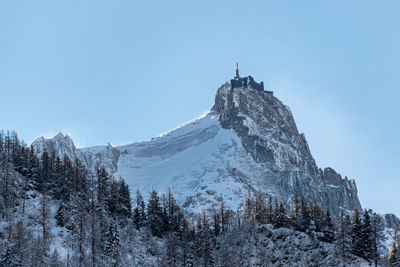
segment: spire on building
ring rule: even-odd
[[[239,77],[239,72],[238,63],[236,63],[236,75],[237,76],[233,77],[237,79],[241,77]]]

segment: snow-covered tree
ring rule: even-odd
[[[363,241],[364,241],[362,237],[363,225],[360,217],[359,210],[355,209],[352,216],[352,222],[350,227],[351,245],[351,249],[352,253],[358,256],[363,257],[364,253],[364,246]]]
[[[116,220],[111,218],[108,229],[105,236],[104,253],[106,257],[106,261],[109,265],[114,267],[121,266],[121,257],[120,253],[121,245],[118,225]]]
[[[136,229],[138,230],[142,227],[146,220],[146,211],[145,204],[143,198],[139,189],[137,189],[136,194],[136,204],[133,210],[133,221]]]
[[[288,225],[288,219],[287,214],[282,202],[281,201],[279,205],[277,201],[275,201],[274,206],[273,214],[272,218],[272,222],[275,227],[287,227]]]
[[[375,213],[373,213],[371,223],[371,232],[372,258],[374,262],[375,266],[377,266],[380,259],[385,249],[385,243],[386,237],[384,233],[384,225],[383,221],[381,217]]]
[[[337,229],[335,241],[335,246],[336,252],[338,255],[342,264],[346,265],[348,261],[350,250],[351,252],[351,241],[352,241],[350,229],[351,225],[351,221],[349,216],[347,214],[345,217],[342,211],[339,221],[338,229]]]
[[[334,225],[332,222],[331,216],[330,215],[329,210],[327,210],[325,215],[322,220],[321,228],[322,234],[323,232],[322,240],[330,243],[334,241],[335,237],[335,232]]]
[[[161,236],[163,232],[164,225],[163,224],[162,211],[159,198],[156,191],[154,190],[153,190],[150,196],[147,207],[147,218],[148,224],[152,234],[155,236],[161,237]]]

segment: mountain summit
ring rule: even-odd
[[[357,196],[357,190],[355,182],[342,177],[331,168],[319,169],[313,158],[304,135],[299,133],[290,109],[286,106],[269,91],[264,91],[264,83],[257,83],[251,76],[240,78],[237,71],[237,77],[225,83],[218,89],[212,109],[203,117],[195,120],[152,140],[114,147],[110,145],[76,149],[69,137],[58,134],[54,139],[39,138],[32,143],[40,154],[45,149],[63,158],[66,154],[72,159],[81,159],[92,172],[97,164],[102,164],[117,178],[122,176],[131,187],[131,191],[135,192],[137,188],[148,194],[152,189],[164,191],[171,186],[179,203],[191,211],[197,211],[203,207],[225,200],[232,209],[238,209],[249,192],[260,190],[283,202],[288,206],[292,204],[294,196],[303,197],[322,206],[337,215],[343,209],[349,211],[362,208]]]

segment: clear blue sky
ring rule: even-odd
[[[142,1],[0,1],[0,128],[16,130],[28,144],[41,134],[50,137],[60,131],[70,134],[79,147],[105,144],[110,141],[114,145],[149,139],[192,119],[208,110],[212,106],[217,87],[234,75],[234,64],[239,60],[241,75],[251,74],[258,80],[264,81],[266,88],[291,107],[300,131],[304,132],[319,167],[331,166],[339,172],[356,180],[362,205],[380,212],[394,212],[400,216],[398,201],[400,186],[398,166],[400,162],[399,90],[400,50],[400,5],[398,1]]]

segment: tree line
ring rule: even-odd
[[[185,212],[177,203],[170,187],[166,193],[151,192],[147,201],[138,189],[132,201],[130,189],[122,177],[117,179],[107,172],[104,166],[97,166],[95,174],[90,174],[84,164],[78,160],[72,161],[66,155],[63,159],[44,151],[39,159],[34,149],[20,142],[15,132],[1,133],[0,138],[0,266],[127,266],[130,260],[126,255],[135,253],[139,235],[143,237],[147,257],[154,257],[158,266],[247,266],[250,262],[271,260],[272,256],[261,249],[269,245],[262,238],[276,239],[274,229],[290,229],[310,237],[313,242],[331,244],[337,256],[337,260],[344,264],[352,261],[357,256],[376,264],[384,262],[381,257],[384,243],[383,224],[381,217],[370,211],[354,211],[352,215],[343,213],[337,218],[332,218],[328,210],[324,211],[318,203],[308,203],[305,199],[294,196],[291,209],[287,211],[284,204],[260,191],[248,196],[243,204],[243,211],[232,211],[223,199],[194,216],[187,217]],[[399,266],[399,242],[393,244],[386,261],[389,266]],[[55,240],[62,240],[63,251],[54,248]],[[165,245],[161,250],[153,249],[159,241]]]

